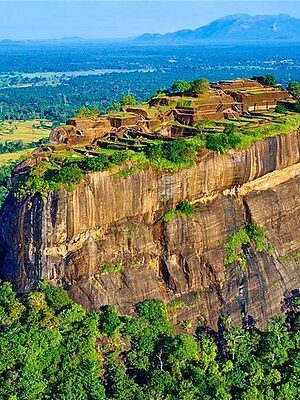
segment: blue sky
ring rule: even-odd
[[[4,1],[0,1],[0,39],[40,39],[59,38],[69,36],[78,36],[86,38],[112,38],[131,37],[147,32],[156,32],[163,33],[188,28],[196,28],[206,24],[215,19],[226,15],[243,12],[251,14],[273,14],[286,13],[300,18],[300,1],[280,1],[272,0],[258,1],[238,0],[232,1],[220,0],[214,1],[196,0],[192,1],[186,0],[154,0],[148,1],[136,0],[128,1],[124,0],[120,1],[115,0],[105,1],[72,0],[32,1]]]

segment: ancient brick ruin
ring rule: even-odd
[[[193,135],[198,121],[207,120],[217,121],[227,119],[237,119],[242,115],[247,115],[254,112],[265,112],[274,110],[278,102],[290,101],[292,97],[289,92],[279,86],[271,87],[264,86],[255,80],[247,79],[239,79],[210,83],[207,91],[201,94],[189,93],[178,93],[162,95],[153,98],[148,102],[135,106],[125,107],[122,111],[94,118],[75,118],[68,121],[66,125],[58,128],[51,133],[50,144],[64,143],[72,147],[92,145],[102,140],[127,137],[128,132],[133,132],[150,137],[158,137],[173,138]]]

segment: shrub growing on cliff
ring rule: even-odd
[[[17,197],[21,197],[27,195],[31,196],[37,193],[41,194],[42,197],[46,197],[49,192],[64,189],[69,191],[73,190],[78,183],[84,178],[84,174],[77,164],[64,165],[60,167],[54,165],[50,162],[41,162],[31,169],[31,170],[27,176],[19,181],[16,191]]]
[[[245,134],[237,132],[234,124],[229,124],[225,126],[223,133],[211,133],[203,135],[205,142],[205,148],[222,153],[224,153],[230,149],[236,149],[242,147],[242,145],[246,143],[247,137]]]
[[[84,177],[84,175],[79,166],[75,164],[66,165],[57,170],[53,169],[46,170],[44,177],[46,181],[53,182],[58,184],[60,188],[65,188],[70,191],[74,189],[77,184],[79,184]]]
[[[223,153],[228,149],[229,149],[228,137],[229,136],[223,133],[219,133],[221,134],[209,134],[205,135],[205,141],[206,147],[207,149]]]
[[[82,164],[82,168],[87,171],[102,171],[107,170],[113,167],[113,166],[120,165],[130,158],[131,155],[128,152],[124,151],[116,151],[116,152],[110,155],[104,154],[100,154],[94,157],[87,158]]]
[[[270,253],[272,250],[272,246],[266,242],[264,229],[255,224],[247,223],[244,228],[234,233],[227,241],[225,245],[226,255],[225,261],[224,262],[226,266],[232,263],[237,262],[241,269],[244,269],[246,266],[246,260],[244,252],[244,246],[252,243],[255,249],[260,252],[265,252]]]
[[[114,274],[122,272],[124,268],[124,265],[120,263],[116,263],[118,264],[106,264],[100,267],[99,271],[103,274],[109,274],[113,273]]]
[[[228,265],[232,263],[237,262],[242,270],[243,269],[244,269],[246,265],[246,261],[242,246],[248,244],[250,241],[249,235],[245,229],[242,229],[232,235],[227,241],[225,245],[226,255],[225,261],[225,265]]]
[[[120,165],[124,162],[130,158],[128,152],[124,151],[120,151],[116,152],[110,156],[110,162],[114,165]]]
[[[298,100],[295,105],[294,108],[296,112],[300,113],[300,100]]]
[[[15,165],[16,164],[13,163],[0,167],[0,209],[12,187],[11,176],[12,170]]]
[[[170,161],[176,164],[181,162],[184,160],[194,160],[197,155],[197,147],[194,142],[191,142],[183,140],[175,140],[177,141],[173,141],[165,143],[164,142],[163,149],[164,157]]]
[[[271,253],[273,250],[272,246],[266,242],[264,229],[256,224],[251,223],[247,223],[245,228],[247,232],[251,242],[253,243],[256,250],[260,252],[264,252]]]
[[[183,215],[187,216],[191,216],[194,213],[195,209],[195,205],[190,202],[186,200],[185,200],[180,203],[179,204],[176,208],[177,211]]]
[[[169,141],[157,144],[152,144],[146,147],[145,153],[150,162],[160,169],[166,169],[175,170],[184,167],[192,166],[196,160],[198,153],[199,149],[201,146],[200,142],[189,140],[183,140],[179,140]]]
[[[208,149],[222,153],[224,153],[230,149],[245,149],[255,142],[276,135],[290,133],[298,129],[300,123],[300,119],[299,115],[294,113],[295,114],[290,114],[281,118],[276,122],[264,124],[256,128],[247,129],[245,128],[241,131],[234,130],[231,132],[201,134],[201,136],[204,142],[204,146]],[[300,106],[299,111],[300,113]]]
[[[178,204],[175,209],[170,210],[164,215],[162,219],[165,223],[171,221],[176,218],[180,217],[187,218],[192,217],[194,212],[196,208],[195,205],[186,200]]]
[[[282,104],[278,104],[275,109],[275,112],[282,114],[287,114],[288,112],[287,108]]]
[[[112,164],[108,156],[106,155],[99,154],[99,155],[95,157],[87,158],[83,163],[83,168],[89,171],[103,171],[109,168]]]

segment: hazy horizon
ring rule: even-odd
[[[138,36],[144,33],[165,33],[185,29],[194,29],[207,24],[216,19],[229,15],[239,13],[246,13],[252,15],[262,14],[267,15],[288,14],[294,17],[300,18],[300,1],[289,1],[285,2],[269,0],[262,1],[226,1],[222,0],[208,1],[194,1],[184,0],[178,1],[158,0],[146,1],[135,0],[127,1],[89,1],[71,0],[33,1],[18,1],[0,1],[0,13],[2,17],[2,23],[0,27],[0,40],[41,40],[58,39],[77,36],[86,39],[121,39]]]

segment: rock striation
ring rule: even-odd
[[[67,287],[72,297],[88,309],[97,309],[106,304],[116,304],[124,313],[133,312],[135,303],[150,298],[159,298],[165,301],[180,300],[185,306],[177,312],[179,320],[196,317],[211,326],[216,326],[220,314],[230,314],[234,323],[239,323],[243,315],[251,315],[261,327],[269,316],[280,313],[282,299],[287,292],[300,287],[300,198],[298,194],[300,182],[300,130],[289,134],[274,136],[253,144],[249,149],[219,154],[202,149],[195,167],[171,173],[158,171],[151,167],[122,179],[113,171],[91,173],[73,192],[60,191],[52,193],[44,200],[39,195],[19,200],[10,195],[0,213],[0,278],[12,281],[20,293],[36,288],[42,278]],[[225,244],[229,237],[244,226],[246,222],[255,223],[264,229],[267,241],[273,245],[273,253],[258,252],[251,244],[242,248],[248,262],[244,271],[236,265],[224,266]],[[167,222],[162,221],[163,215],[183,200],[188,200],[197,206],[192,218],[179,217]],[[113,272],[103,266],[119,266]]]

